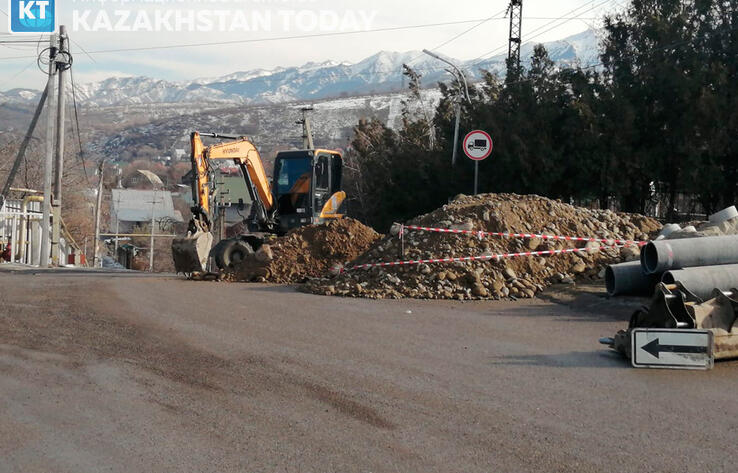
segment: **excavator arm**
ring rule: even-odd
[[[198,212],[206,215],[210,215],[210,187],[209,176],[210,162],[214,160],[230,160],[241,166],[250,192],[255,203],[259,203],[267,213],[274,209],[273,197],[267,176],[259,153],[255,146],[247,138],[211,133],[205,135],[194,131],[191,135],[192,164],[194,173],[193,188],[193,196]],[[235,139],[235,141],[216,144],[206,148],[202,142],[201,136]]]

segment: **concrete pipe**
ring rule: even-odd
[[[611,296],[620,295],[628,295],[651,296],[659,279],[657,275],[645,275],[639,261],[634,261],[614,265],[609,265],[606,269],[605,277],[607,293]]]
[[[718,224],[736,217],[738,217],[738,210],[735,206],[731,206],[716,213],[710,216],[709,217],[709,222],[713,224]]]
[[[714,289],[718,289],[722,291],[729,291],[733,288],[738,287],[738,264],[723,265],[698,267],[667,271],[663,275],[662,282],[666,284],[672,284],[679,282],[691,293],[703,300],[711,299]]]
[[[642,248],[641,255],[641,264],[646,274],[657,274],[673,269],[679,269],[687,267],[710,266],[715,265],[738,264],[738,235],[705,237],[670,240],[652,241]]]

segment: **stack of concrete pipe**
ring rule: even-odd
[[[609,266],[606,271],[606,287],[609,295],[632,295],[651,296],[658,281],[673,285],[677,281],[693,295],[704,300],[709,299],[714,289],[729,290],[738,286],[738,235],[729,235],[671,239],[670,235],[650,242],[642,248],[640,261],[636,261]],[[738,219],[738,212],[734,206],[710,216],[710,225],[716,226],[733,219]],[[680,232],[672,226],[666,226],[664,233]],[[688,232],[696,232],[693,228]]]

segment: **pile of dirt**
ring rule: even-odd
[[[336,277],[310,280],[302,288],[307,291],[318,294],[375,298],[475,299],[530,298],[546,286],[555,283],[572,283],[576,280],[593,280],[604,277],[605,265],[639,258],[639,248],[635,246],[601,249],[602,243],[553,240],[486,237],[464,234],[435,233],[406,230],[404,237],[405,254],[401,256],[401,241],[399,237],[390,235],[377,242],[369,251],[352,263],[356,264],[437,258],[495,255],[506,253],[588,247],[589,252],[456,263],[429,264],[349,270]],[[495,232],[530,233],[608,239],[647,240],[656,235],[662,226],[656,220],[639,215],[581,208],[535,195],[485,194],[476,196],[459,196],[452,202],[430,213],[413,219],[405,224],[441,228]]]
[[[228,276],[229,280],[285,283],[299,283],[309,278],[322,277],[329,273],[331,267],[344,264],[355,259],[365,252],[382,236],[372,229],[351,218],[328,220],[321,224],[305,226],[293,230],[286,235],[271,240],[238,267],[236,271]]]

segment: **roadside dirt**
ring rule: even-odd
[[[481,261],[385,267],[349,271],[336,278],[323,277],[307,282],[305,290],[317,294],[372,298],[473,299],[531,298],[551,284],[599,280],[604,277],[604,268],[610,264],[639,258],[640,251],[636,243],[620,248],[613,242],[583,242],[536,238],[506,238],[495,236],[479,237],[473,234],[433,233],[415,230],[405,230],[404,245],[398,235],[387,235],[352,264],[498,255],[512,253],[587,248],[585,252],[493,259]],[[456,230],[496,232],[529,233],[614,240],[644,241],[655,235],[661,227],[657,221],[640,215],[582,208],[534,195],[498,194],[483,194],[476,196],[459,196],[452,202],[406,223],[410,225]]]
[[[286,235],[269,241],[268,246],[270,255],[259,260],[260,253],[241,264],[227,279],[238,281],[250,281],[284,283],[299,283],[311,278],[325,276],[333,265],[343,265],[364,253],[382,235],[352,218],[334,219],[322,224],[306,226],[293,230]]]

